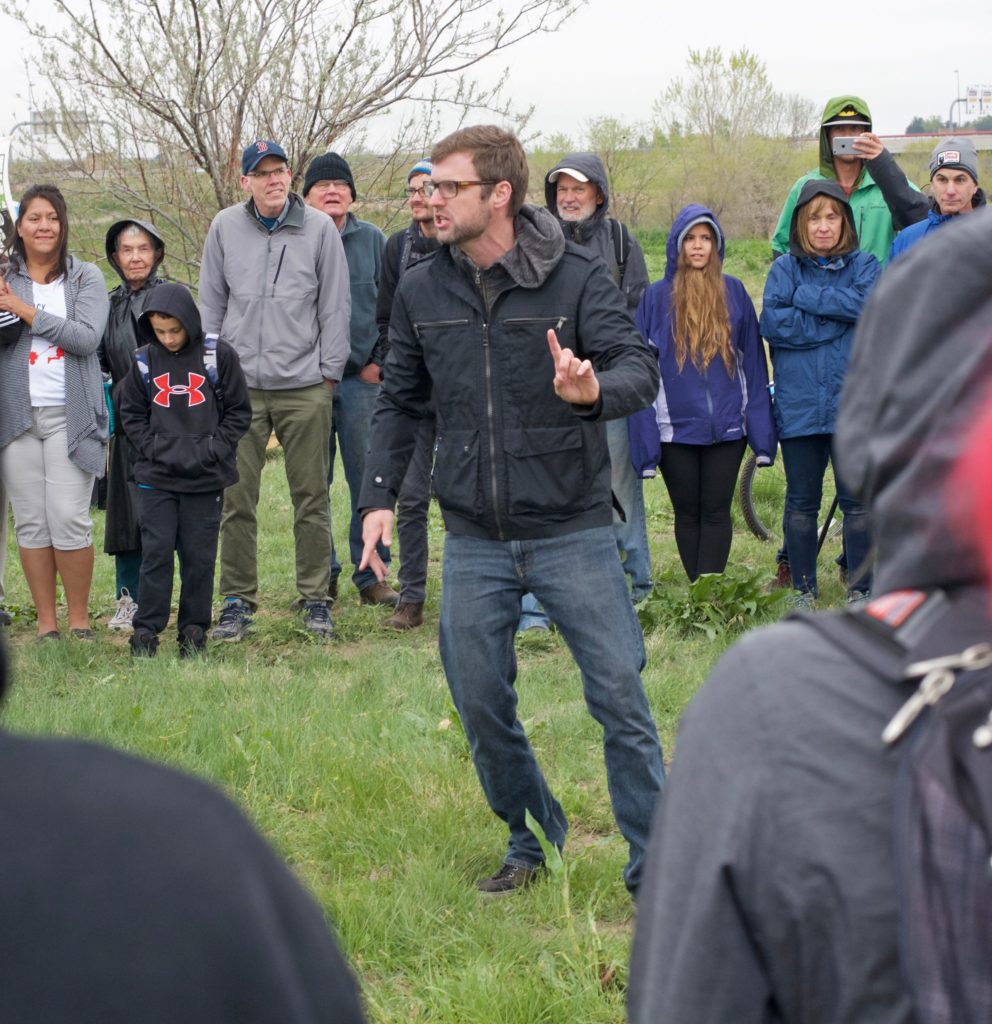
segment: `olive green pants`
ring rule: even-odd
[[[328,487],[329,452],[327,440],[331,429],[332,394],[324,383],[308,388],[282,390],[249,389],[253,420],[237,451],[239,482],[225,490],[221,532],[221,566],[219,586],[222,596],[242,599],[253,611],[258,606],[257,515],[262,470],[266,461],[266,447],[273,431],[283,450],[285,470],[294,511],[296,583],[300,597],[306,601],[326,601],[328,596],[331,538]]]

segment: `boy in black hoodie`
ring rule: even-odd
[[[134,617],[130,651],[137,656],[155,656],[159,634],[168,622],[173,580],[173,551],[179,552],[181,584],[178,618],[179,652],[182,658],[204,651],[211,618],[211,604],[223,489],[238,481],[236,446],[251,422],[251,409],[244,375],[235,351],[225,343],[205,339],[198,310],[190,292],[182,285],[162,284],[152,292],[137,326],[140,347],[130,374],[122,383],[121,424],[138,454],[133,473],[140,494],[140,522],[143,554],[140,583],[141,603]]]

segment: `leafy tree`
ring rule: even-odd
[[[795,94],[783,95],[775,91],[763,61],[744,47],[726,57],[720,48],[709,48],[703,51],[690,49],[686,76],[672,80],[654,105],[656,117],[671,140],[678,170],[672,181],[669,203],[673,214],[688,201],[707,203],[720,217],[733,211],[727,230],[755,234],[771,231],[788,185],[779,179],[791,173],[795,147],[783,145],[784,141],[796,143],[815,132],[818,112],[812,102]]]
[[[39,45],[41,72],[62,115],[55,127],[57,147],[75,181],[89,182],[95,193],[112,196],[117,205],[155,221],[168,235],[171,256],[195,267],[207,226],[216,211],[240,198],[240,149],[255,137],[275,138],[286,148],[298,184],[309,159],[331,146],[351,152],[360,148],[370,119],[398,107],[395,156],[422,150],[438,135],[442,118],[484,109],[502,120],[514,116],[501,92],[507,74],[491,88],[478,85],[468,76],[473,66],[535,33],[555,30],[582,0],[521,0],[501,6],[494,0],[354,0],[330,5],[322,0],[57,0],[41,22],[28,0],[14,11]],[[68,111],[85,110],[86,124],[64,131]]]

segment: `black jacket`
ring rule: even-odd
[[[107,323],[98,353],[102,370],[110,375],[112,386],[111,392],[115,421],[109,447],[104,547],[105,553],[114,554],[138,551],[141,547],[136,495],[134,491],[133,472],[135,453],[120,424],[120,394],[123,383],[132,368],[134,352],[138,346],[137,323],[144,303],[151,291],[163,282],[157,275],[165,251],[163,239],[151,223],[133,218],[115,222],[106,232],[105,247],[109,263],[121,277],[121,283],[109,293],[110,310]],[[115,259],[118,237],[123,229],[134,224],[146,232],[159,250],[148,279],[140,289],[133,291],[127,283]]]
[[[198,310],[188,290],[181,285],[160,285],[138,323],[138,337],[148,348],[148,383],[136,361],[123,385],[121,405],[122,426],[138,453],[133,475],[138,484],[166,490],[199,493],[223,489],[238,481],[236,455],[237,443],[246,432],[251,420],[251,409],[246,382],[236,352],[224,342],[217,343],[217,367],[222,400],[220,404],[204,364],[203,337]],[[178,318],[190,338],[186,346],[177,353],[169,352],[155,337],[149,318],[153,312]]]
[[[0,852],[0,900],[4,924],[0,937],[0,986],[5,1024],[285,1024],[361,1024],[363,1018],[356,985],[318,908],[277,856],[229,801],[204,783],[171,770],[88,743],[16,737],[0,731],[0,809],[5,841]]]
[[[364,509],[393,507],[413,448],[416,423],[427,414],[432,394],[437,412],[437,442],[433,484],[448,528],[452,533],[497,539],[543,538],[612,523],[610,467],[603,420],[624,416],[650,404],[659,390],[659,367],[642,340],[603,261],[584,248],[565,242],[556,220],[547,211],[525,206],[515,221],[517,244],[488,270],[477,270],[459,250],[445,246],[403,274],[394,304],[384,382],[373,418],[371,443],[359,505]],[[592,361],[600,383],[601,395],[593,407],[570,406],[554,395],[554,370],[546,336],[552,327],[561,345]]]
[[[424,236],[415,221],[405,228],[391,235],[387,241],[383,256],[377,298],[376,317],[379,335],[372,354],[372,362],[383,365],[389,348],[388,331],[396,289],[400,278],[405,270],[439,248],[440,244],[436,238]]]

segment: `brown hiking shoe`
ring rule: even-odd
[[[383,581],[378,581],[363,588],[359,592],[361,605],[377,605],[396,606],[399,601],[399,594]]]
[[[407,630],[422,626],[424,602],[401,602],[396,607],[394,614],[387,620],[387,624],[398,630]]]
[[[791,569],[789,562],[782,561],[777,563],[775,576],[770,583],[768,587],[769,590],[788,589],[792,587]]]
[[[479,882],[477,887],[480,892],[492,895],[502,895],[511,893],[530,885],[544,865],[538,865],[532,868],[516,866],[504,863],[495,874]]]

